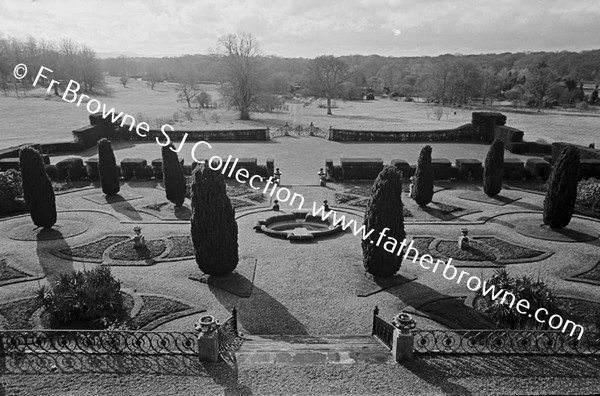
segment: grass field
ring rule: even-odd
[[[196,109],[189,109],[185,103],[177,102],[176,84],[159,82],[152,91],[144,81],[130,80],[126,88],[119,84],[116,78],[106,77],[107,94],[94,97],[102,103],[134,116],[138,122],[147,120],[154,128],[168,122],[177,130],[225,129],[268,126],[274,129],[285,124],[307,126],[311,123],[323,129],[334,127],[367,130],[414,131],[451,128],[470,122],[472,109],[459,109],[445,108],[440,121],[435,117],[430,105],[380,99],[375,101],[337,101],[332,116],[326,116],[326,110],[314,102],[307,106],[303,103],[288,103],[289,110],[270,113],[255,113],[252,121],[237,121],[237,112],[226,108],[216,85],[203,85],[202,89],[211,94],[213,100],[219,104],[217,108],[205,109],[198,113]],[[24,98],[0,97],[0,111],[4,127],[0,140],[0,149],[23,143],[43,143],[72,140],[71,131],[88,124],[88,113],[83,104],[79,108],[73,103],[68,103],[55,96],[47,95],[43,89],[34,89]],[[586,145],[597,140],[600,114],[596,112],[577,113],[573,112],[549,111],[539,113],[532,111],[511,112],[506,108],[500,108],[508,117],[507,125],[524,130],[526,140],[566,141]]]

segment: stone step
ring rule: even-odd
[[[392,364],[393,360],[390,351],[378,341],[371,336],[355,335],[325,335],[321,336],[293,335],[255,336],[244,336],[244,342],[240,350],[234,353],[238,364],[280,364],[303,365],[343,364]]]

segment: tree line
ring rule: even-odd
[[[53,71],[52,77],[58,81],[64,82],[63,89],[71,78],[80,83],[84,91],[93,92],[102,88],[104,84],[104,77],[100,62],[94,50],[87,46],[69,39],[65,39],[57,42],[51,42],[30,38],[24,41],[11,38],[0,38],[0,88],[6,97],[13,91],[17,97],[27,95],[41,66],[45,66]],[[27,65],[29,72],[22,80],[16,79],[13,74],[14,67],[21,63]],[[55,86],[55,93],[59,95],[59,87]]]
[[[507,100],[539,109],[559,105],[568,106],[598,104],[598,84],[600,80],[600,50],[576,52],[531,52],[473,55],[448,54],[435,57],[384,57],[376,55],[364,56],[357,55],[336,57],[324,55],[313,59],[266,56],[259,51],[258,44],[250,33],[226,35],[219,40],[216,54],[160,58],[113,58],[102,60],[103,70],[114,76],[130,75],[150,80],[184,82],[193,88],[194,82],[214,82],[219,84],[231,105],[239,109],[241,118],[249,118],[249,110],[268,111],[286,98],[292,98],[296,93],[326,99],[328,114],[331,114],[331,99],[352,100],[361,99],[370,93],[409,100],[416,97],[445,105],[467,105],[471,103],[491,104],[496,100]]]
[[[364,56],[357,55],[336,57],[324,55],[312,59],[269,56],[262,53],[255,38],[249,33],[237,33],[223,36],[218,40],[216,53],[205,55],[188,55],[161,58],[123,57],[99,59],[91,48],[68,40],[48,42],[31,38],[25,41],[13,39],[0,39],[0,87],[7,96],[12,90],[18,95],[27,95],[36,73],[30,73],[21,82],[12,76],[14,66],[19,63],[26,63],[30,70],[37,70],[41,64],[54,70],[54,79],[73,79],[81,83],[85,91],[92,92],[103,88],[105,74],[119,78],[125,87],[130,78],[141,78],[152,90],[158,82],[176,82],[179,99],[189,106],[210,107],[212,103],[210,95],[200,89],[200,84],[208,82],[218,84],[227,104],[239,110],[241,119],[249,119],[251,111],[269,111],[296,94],[324,99],[331,115],[331,99],[356,100],[371,94],[411,100],[417,98],[445,105],[491,104],[494,100],[508,100],[540,109],[554,105],[577,106],[598,104],[598,83],[600,79],[600,50],[576,52],[536,52],[471,55],[449,54],[432,57],[385,57],[376,55]],[[57,96],[60,88],[55,87]]]

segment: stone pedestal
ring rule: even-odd
[[[399,329],[395,329],[393,337],[392,353],[393,357],[396,362],[409,362],[413,361],[414,334],[410,333],[401,333]]]
[[[209,361],[214,362],[218,361],[219,355],[219,342],[218,331],[213,331],[209,333],[200,333],[198,337],[198,356],[201,361]]]

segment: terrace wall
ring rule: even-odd
[[[470,124],[466,124],[453,129],[449,129],[428,131],[373,131],[331,128],[329,139],[333,141],[361,141],[384,142],[477,142],[482,141],[480,137]]]
[[[181,141],[187,133],[188,134],[187,141],[269,141],[269,128],[255,128],[253,129],[219,130],[185,131],[178,130],[174,131],[166,130],[172,141]],[[134,129],[130,132],[128,126],[124,126],[116,135],[117,139],[139,141],[156,141],[157,137],[161,141],[165,141],[164,134],[158,129],[152,129],[146,133],[146,138],[137,134]]]

